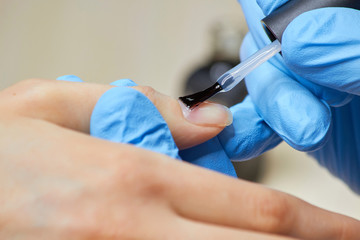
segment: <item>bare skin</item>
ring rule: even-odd
[[[91,112],[97,100],[109,87],[104,85],[70,83],[36,80],[28,80],[0,92],[0,239],[157,239],[259,239],[263,240],[278,239],[357,239],[360,234],[360,221],[320,209],[294,197],[256,184],[231,178],[145,150],[130,145],[113,143],[91,137],[87,134]],[[223,127],[196,126],[183,120],[178,124],[181,113],[175,100],[155,92],[148,88],[137,87],[138,91],[143,91],[155,104],[169,125],[177,145],[181,148],[188,147],[183,141],[182,135],[191,132],[195,133],[190,144],[197,144],[216,135]],[[172,123],[174,115],[180,116]]]

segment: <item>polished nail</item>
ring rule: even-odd
[[[197,108],[191,109],[187,108],[180,100],[179,103],[182,109],[184,117],[190,122],[197,125],[223,127],[231,125],[233,120],[232,114],[230,110],[226,107],[222,105],[214,103],[205,102],[196,107]]]

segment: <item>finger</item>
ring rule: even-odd
[[[229,110],[222,105],[210,103],[204,103],[192,111],[183,108],[177,100],[162,94],[149,87],[133,87],[144,94],[153,102],[167,123],[171,131],[177,145],[181,149],[185,149],[202,143],[212,138],[224,129],[224,127],[232,123],[232,116]]]
[[[67,128],[83,132],[88,133],[90,128],[90,120],[92,112],[97,102],[103,94],[114,86],[86,83],[81,84],[68,82],[33,79],[24,81],[5,90],[0,94],[1,102],[1,106],[5,109],[19,115],[45,120]],[[141,92],[152,101],[157,108],[168,125],[171,131],[177,146],[182,149],[190,147],[199,144],[216,136],[227,125],[231,123],[232,117],[228,110],[220,105],[208,103],[204,104],[190,114],[193,118],[189,120],[184,117],[182,110],[177,100],[157,92],[151,88],[147,87],[133,87],[137,90]]]
[[[275,132],[290,145],[296,149],[303,151],[307,151],[316,149],[322,146],[327,140],[331,123],[331,114],[330,107],[325,103],[316,97],[306,88],[298,82],[287,75],[272,64],[275,59],[273,59],[269,62],[266,62],[247,76],[246,81],[247,88],[258,113]],[[257,47],[253,43],[251,35],[247,35],[242,48],[242,57],[247,56],[256,51]]]
[[[180,239],[213,240],[224,240],[222,239],[231,240],[237,240],[241,239],[248,240],[289,240],[294,238],[291,238],[282,236],[278,236],[271,234],[265,234],[248,231],[234,228],[226,227],[215,225],[206,224],[199,222],[188,220],[181,220],[178,226],[177,233],[175,235],[180,237]]]
[[[358,29],[358,22],[360,22],[360,11],[347,8],[327,8],[323,9],[319,9],[304,13],[295,19],[284,32],[283,41],[283,53],[286,64],[295,72],[301,76],[317,84],[356,95],[360,95],[360,71],[359,67],[360,61],[360,37]]]
[[[175,211],[181,216],[196,221],[231,227],[290,236],[305,239],[341,239],[342,236],[346,236],[345,239],[357,239],[360,232],[360,222],[353,219],[333,213],[318,208],[286,194],[265,188],[257,184],[247,182],[221,176],[207,171],[184,165],[180,170],[173,172],[172,178],[183,180],[175,182],[171,181],[168,189],[165,194],[171,199],[171,204]]]
[[[148,87],[136,87],[135,85],[134,89],[139,90],[138,95],[135,90],[123,89],[112,89],[103,94],[95,106],[91,119],[91,134],[95,136],[102,137],[109,140],[132,143],[139,145],[163,148],[168,150],[158,152],[167,153],[174,150],[174,146],[170,146],[169,141],[173,142],[172,138],[168,130],[169,127],[178,148],[183,149],[203,142],[213,137],[232,121],[231,115],[226,108],[217,104],[207,103],[202,104],[201,106],[185,115],[180,107],[179,102]],[[172,153],[167,155],[175,157]],[[129,130],[134,128],[134,132]],[[135,135],[130,134],[131,131]],[[159,141],[163,143],[159,145]],[[151,122],[148,118],[151,117]],[[223,123],[224,119],[227,122]],[[154,105],[150,104],[151,101]]]
[[[121,118],[118,116],[130,116],[130,114],[134,115],[136,113],[129,111],[130,109],[125,102],[124,96],[120,94],[116,97],[112,92],[111,97],[107,96],[105,101],[98,105],[92,115],[93,130],[91,134],[95,136],[104,138],[112,141],[133,143],[139,145],[139,138],[129,135],[129,132],[121,132],[120,129],[125,129],[126,121],[122,121],[122,125],[116,124],[114,122],[119,122]],[[186,110],[186,116],[187,120],[198,125],[206,125],[206,126],[215,124],[220,121],[220,124],[225,117],[226,123],[223,125],[229,125],[232,121],[230,112],[229,114],[226,109],[219,105],[205,103],[200,107],[190,112]],[[120,87],[134,87],[138,85],[130,79],[122,79],[111,83],[110,85]],[[58,78],[62,80],[75,81],[80,79],[72,75],[68,75]],[[133,110],[138,111],[141,109],[147,110],[154,109],[148,104],[146,109],[144,105]],[[139,90],[149,94],[149,96],[153,96],[146,89],[139,86]],[[161,111],[166,118],[169,118],[170,116],[168,111]],[[144,141],[143,145],[149,146],[150,136],[148,141]],[[167,153],[170,151],[159,151],[158,152]],[[166,154],[173,157],[178,156],[176,155]],[[163,136],[167,136],[169,134],[160,134]],[[162,130],[167,131],[167,126]],[[145,137],[146,130],[142,133]],[[115,126],[118,127],[116,131],[114,130]],[[152,134],[152,138],[154,138],[155,134]],[[123,110],[126,106],[127,110]],[[157,122],[161,122],[159,118]],[[139,96],[138,100],[142,99]],[[122,114],[127,111],[127,114]],[[146,103],[146,99],[143,99]],[[121,108],[121,114],[119,111]],[[104,116],[108,116],[105,119]],[[154,123],[157,121],[151,121]],[[150,129],[149,125],[147,129]],[[156,128],[159,130],[162,128]],[[171,146],[170,149],[174,149]],[[122,96],[121,98],[117,97]]]
[[[36,119],[41,119],[71,129],[87,133],[89,132],[89,124],[92,111],[97,101],[104,92],[111,88],[111,86],[86,83],[70,82],[72,79],[76,80],[77,78],[72,76],[68,76],[62,79],[70,79],[70,81],[56,81],[40,79],[31,79],[23,81],[8,88],[1,92],[0,97],[2,100],[0,106],[9,112],[17,115],[24,116]]]

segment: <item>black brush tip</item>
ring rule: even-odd
[[[213,96],[224,89],[222,87],[219,83],[216,82],[215,84],[208,88],[204,90],[190,95],[184,96],[179,98],[185,105],[187,107],[191,109],[196,107],[203,102]]]

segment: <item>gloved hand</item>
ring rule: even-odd
[[[230,108],[233,115],[233,124],[227,127],[216,137],[204,143],[186,150],[180,151],[180,156],[190,162],[197,163],[201,165],[206,164],[209,166],[215,166],[215,169],[220,168],[216,166],[225,164],[226,162],[232,169],[231,160],[238,161],[247,160],[256,157],[278,145],[281,141],[281,139],[265,122],[256,111],[255,107],[250,97],[248,95],[243,102]]]
[[[336,175],[342,179],[355,191],[360,193],[360,156],[358,148],[360,148],[360,100],[358,96],[360,92],[360,11],[346,8],[325,8],[311,11],[303,14],[296,18],[285,30],[282,41],[282,58],[279,54],[250,74],[246,79],[246,85],[257,112],[271,128],[293,147],[299,150],[308,151],[323,165]],[[245,58],[270,42],[261,25],[260,20],[287,1],[283,0],[260,0],[256,1],[240,0],[247,20],[250,32],[244,41],[240,57]]]

